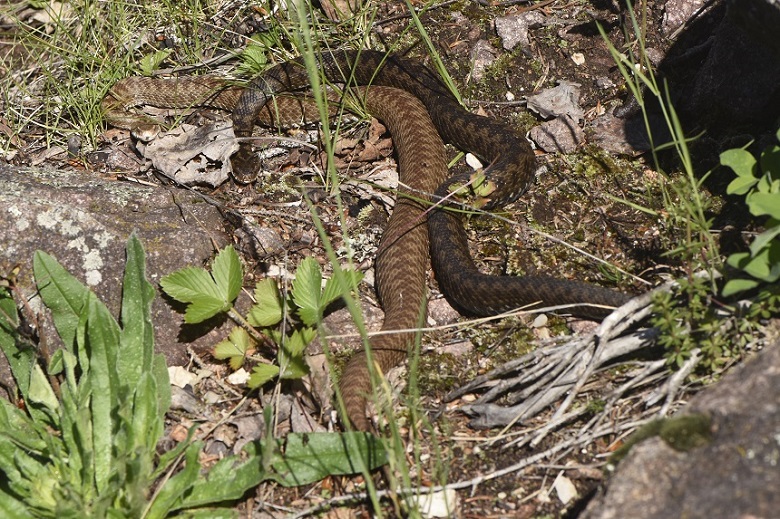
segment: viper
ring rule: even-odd
[[[629,295],[583,282],[542,276],[491,276],[480,273],[469,253],[467,236],[458,213],[447,209],[442,201],[450,197],[455,188],[471,183],[471,175],[456,175],[448,178],[443,141],[476,155],[489,165],[482,171],[491,191],[481,200],[485,210],[495,209],[516,200],[528,189],[534,177],[537,162],[528,141],[517,130],[498,120],[473,114],[462,107],[436,74],[419,61],[376,51],[330,51],[319,59],[319,72],[330,82],[359,87],[369,112],[385,122],[393,137],[401,175],[398,201],[380,243],[375,265],[378,295],[386,316],[381,330],[389,332],[370,339],[370,359],[382,373],[404,360],[416,336],[412,330],[424,322],[426,298],[426,272],[429,252],[439,288],[454,308],[466,315],[488,316],[532,305],[567,305],[566,311],[583,318],[600,319],[629,299]],[[242,88],[214,76],[161,79],[131,77],[116,83],[103,101],[108,122],[120,127],[133,126],[125,110],[140,104],[177,108],[208,106],[231,111],[235,134],[242,141],[231,160],[236,181],[247,184],[255,180],[260,164],[248,140],[256,123],[285,124],[300,119],[301,103],[284,96],[307,89],[311,81],[301,58],[273,66]],[[368,430],[371,424],[366,415],[367,396],[373,393],[369,353],[360,350],[345,366],[340,384],[348,419],[356,429]]]

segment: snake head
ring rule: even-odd
[[[238,151],[231,156],[232,175],[234,180],[240,184],[250,184],[256,181],[261,165],[259,158],[253,153],[250,145],[243,143],[240,146]]]

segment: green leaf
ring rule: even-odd
[[[227,311],[231,306],[231,302],[226,299],[210,274],[202,268],[186,267],[162,278],[161,285],[164,291],[171,297],[178,301],[189,304],[185,313],[185,322],[193,324],[201,322],[221,312]]]
[[[280,483],[286,486],[298,486],[318,481],[329,475],[348,475],[378,468],[387,462],[387,453],[382,441],[371,434],[360,432],[350,432],[341,434],[325,433],[289,434],[283,443],[279,439],[280,447],[272,466],[281,478]]]
[[[89,372],[82,376],[88,376],[91,389],[90,409],[92,413],[93,457],[96,484],[98,492],[105,491],[114,468],[113,447],[112,437],[114,433],[116,408],[119,396],[119,382],[116,371],[116,358],[119,345],[119,327],[107,309],[94,294],[90,292],[81,325],[84,327],[84,344],[89,356]]]
[[[17,329],[20,324],[15,303],[9,289],[0,286],[0,346],[7,359],[17,385],[23,397],[28,399],[28,393],[33,366],[36,364],[36,350],[34,345],[27,339],[21,336]]]
[[[727,188],[727,193],[732,194],[743,195],[749,192],[752,187],[758,183],[758,179],[751,177],[743,177],[739,176],[730,182]]]
[[[0,489],[0,516],[7,519],[31,519],[36,517],[25,503],[16,499],[2,489]]]
[[[293,331],[283,345],[283,349],[292,356],[296,357],[301,356],[309,344],[313,341],[316,336],[316,329],[305,327]]]
[[[152,372],[145,372],[138,381],[134,392],[132,410],[130,423],[127,424],[129,429],[127,452],[150,454],[154,452],[164,430],[164,414],[159,411],[157,397],[157,383]]]
[[[74,277],[67,272],[52,256],[37,250],[33,259],[33,268],[37,286],[44,304],[50,309],[55,326],[66,348],[73,352],[79,317],[86,302],[89,290]]]
[[[139,67],[143,76],[148,76],[150,75],[157,70],[162,63],[173,51],[173,49],[165,49],[163,50],[158,50],[154,53],[143,56],[139,63]]]
[[[154,330],[151,317],[151,305],[155,295],[154,287],[147,281],[144,249],[134,233],[128,240],[126,248],[126,263],[122,290],[120,346],[117,355],[117,371],[123,383],[130,389],[134,388],[143,373],[151,370],[154,353]]]
[[[277,324],[282,320],[283,310],[276,282],[272,279],[267,278],[258,282],[255,288],[255,300],[258,302],[252,306],[247,316],[250,324],[259,327],[269,327]]]
[[[175,505],[174,509],[201,507],[241,499],[248,490],[255,487],[268,477],[262,466],[260,456],[252,455],[242,461],[238,456],[232,456],[221,460],[211,468],[206,476],[201,478],[193,485],[192,490],[181,502]]]
[[[242,328],[235,326],[229,335],[228,340],[224,340],[217,344],[214,348],[213,354],[215,358],[222,360],[226,359],[230,359],[230,363],[231,369],[236,370],[242,366],[246,357],[247,352],[252,345],[252,341],[248,333]]]
[[[40,366],[36,364],[33,369],[31,377],[28,395],[30,402],[41,404],[51,411],[52,415],[56,415],[59,409],[59,402],[46,376]]]
[[[780,193],[753,193],[748,197],[747,202],[750,212],[755,216],[768,215],[775,219],[780,219]]]
[[[769,175],[776,179],[780,178],[780,146],[774,145],[766,148],[762,153],[760,157],[760,164],[761,170],[765,175]]]
[[[307,257],[301,263],[297,269],[295,279],[292,284],[292,297],[295,304],[298,308],[297,312],[303,323],[307,326],[314,326],[318,324],[322,318],[323,309],[320,305],[322,290],[322,275],[320,266],[313,258]]]
[[[775,222],[769,221],[766,225],[767,230],[756,236],[750,246],[751,254],[754,256],[758,254],[760,250],[773,245],[773,241],[780,235],[780,222]]]
[[[261,387],[262,386],[279,375],[279,367],[269,364],[262,364],[262,363],[253,367],[252,373],[247,382],[248,387],[253,388]]]
[[[316,335],[316,330],[306,327],[305,328],[297,329],[283,341],[278,354],[278,361],[281,371],[281,378],[286,379],[298,379],[303,377],[309,373],[309,369],[302,354]]]
[[[157,394],[158,414],[163,417],[170,408],[171,402],[171,387],[168,369],[165,358],[162,354],[156,354],[153,359],[152,374],[156,380]]]
[[[146,516],[147,519],[164,519],[184,497],[190,494],[192,487],[197,480],[200,469],[200,465],[198,459],[202,444],[201,442],[194,442],[186,449],[185,456],[185,465],[183,469],[165,482],[161,489],[159,489],[153,503]]]
[[[224,299],[232,303],[236,298],[240,292],[243,280],[243,269],[238,255],[232,246],[228,246],[217,254],[212,267],[212,275]]]
[[[28,416],[8,401],[4,399],[0,398],[0,436],[13,442],[12,450],[22,448],[30,452],[42,452],[46,447],[46,441],[42,438],[38,429]],[[0,471],[6,471],[10,468],[0,460]]]
[[[727,281],[722,290],[722,297],[729,297],[742,292],[755,288],[759,285],[759,281],[747,279],[734,279]]]
[[[327,280],[321,298],[320,304],[323,310],[327,308],[332,303],[338,299],[350,293],[351,290],[358,285],[363,278],[363,273],[352,270],[342,270],[339,277],[335,272],[332,277]],[[339,282],[340,278],[343,282]]]
[[[756,170],[757,163],[755,157],[747,151],[743,149],[730,149],[721,153],[720,158],[721,165],[731,168],[735,173],[739,177],[747,179],[756,179]],[[729,194],[743,194],[745,192],[729,191]]]

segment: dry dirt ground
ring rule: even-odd
[[[469,229],[472,251],[486,273],[539,273],[585,280],[637,294],[680,274],[685,268],[660,255],[680,236],[663,218],[619,202],[622,198],[657,211],[661,206],[659,177],[644,155],[609,153],[586,138],[573,153],[537,153],[542,169],[528,194],[505,210],[506,221],[488,218],[474,219]],[[464,0],[433,5],[421,19],[450,74],[473,109],[528,130],[539,123],[539,118],[526,112],[519,100],[564,81],[578,83],[584,125],[627,101],[629,94],[597,28],[597,20],[619,48],[624,42],[625,10],[610,1],[547,1],[495,7]],[[323,244],[301,200],[302,191],[313,199],[333,247],[339,251],[347,235],[356,249],[361,269],[368,270],[388,211],[387,194],[353,178],[373,180],[392,160],[390,137],[376,123],[360,123],[343,131],[336,151],[343,205],[339,205],[320,177],[323,153],[306,146],[294,146],[266,163],[267,174],[258,186],[238,186],[228,182],[215,189],[198,187],[234,214],[252,218],[270,237],[262,250],[249,236],[254,228],[237,225],[234,233],[249,268],[247,284],[280,266],[292,271],[303,257],[314,256],[328,269]],[[421,449],[408,455],[422,483],[467,481],[481,475],[489,475],[556,443],[558,430],[535,447],[507,447],[515,432],[505,437],[470,428],[466,416],[449,410],[473,398],[470,394],[444,405],[441,397],[467,380],[556,337],[587,331],[589,324],[551,315],[546,322],[531,315],[446,328],[423,335],[418,385],[424,411],[429,411],[435,435],[402,422],[404,438]],[[577,512],[577,499],[565,502],[564,489],[571,484],[580,498],[587,496],[603,477],[605,458],[618,444],[618,434],[597,439],[585,448],[569,449],[534,464],[459,492],[457,509],[459,517],[556,517]],[[332,478],[306,488],[286,489],[264,484],[239,507],[245,517],[281,516],[304,509],[326,498],[355,490],[360,478]],[[67,163],[55,158],[48,163],[53,167],[78,167],[116,178],[117,173],[158,182],[152,171],[138,172],[138,160],[128,133],[107,128],[101,149],[86,155],[86,160]],[[494,28],[495,18],[534,11],[540,19],[528,33],[528,41],[511,52],[503,50]],[[393,41],[409,24],[404,4],[383,2],[373,29],[382,40]],[[583,389],[583,405],[593,402],[595,412],[602,394],[624,381],[623,370],[604,370]],[[663,2],[647,2],[647,47],[661,57],[669,44],[660,33]],[[200,397],[210,390],[219,394],[213,415],[235,402],[241,390],[227,387],[216,374],[194,390]],[[231,450],[248,432],[233,425],[220,430],[211,440],[206,453],[216,456]],[[457,323],[458,317],[441,298],[431,274],[431,326]],[[473,50],[487,41],[498,58],[479,80],[471,75]],[[571,249],[543,238],[538,229],[585,250],[637,278],[601,266]],[[370,327],[376,327],[380,314],[370,283],[365,283],[361,299]],[[360,504],[326,513],[331,517],[370,516],[369,510]],[[336,333],[350,333],[344,311],[332,315],[327,325]],[[185,413],[171,415],[172,437],[191,421]],[[205,352],[199,352],[199,361],[222,376],[227,371]],[[552,409],[521,425],[527,431],[543,424],[551,416]],[[407,38],[405,48],[411,56],[425,56],[423,45]],[[634,394],[615,414],[628,417],[639,400]],[[106,163],[106,157],[119,153],[132,158],[121,165]],[[258,415],[257,404],[250,404],[238,414],[244,418]],[[37,150],[22,148],[13,160],[22,163]],[[284,387],[282,391],[298,396],[309,391],[304,387]],[[234,29],[250,33],[253,19],[248,13],[246,24]],[[589,417],[587,413],[567,425],[574,429]],[[338,223],[344,209],[346,230]],[[331,416],[318,417],[328,428]],[[222,45],[241,45],[241,37]]]

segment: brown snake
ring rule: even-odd
[[[419,201],[421,193],[436,193],[435,198],[446,196],[452,184],[469,182],[468,175],[448,179],[442,139],[491,162],[484,175],[497,186],[484,207],[492,209],[517,199],[531,183],[535,167],[535,156],[523,136],[502,122],[472,114],[461,107],[435,74],[419,62],[373,51],[337,51],[322,57],[320,70],[328,81],[372,86],[364,91],[367,110],[385,122],[394,138],[399,163],[401,184],[408,186]],[[456,309],[469,315],[491,315],[537,303],[548,305],[574,305],[567,311],[586,318],[601,318],[629,299],[628,295],[581,282],[542,277],[492,276],[481,274],[472,261],[461,220],[455,213],[441,209],[432,211],[425,228],[425,203],[400,195],[381,241],[376,261],[377,291],[385,312],[383,331],[415,329],[424,315],[427,257],[429,233],[431,258],[440,289]],[[172,79],[126,78],[113,87],[103,102],[108,122],[118,127],[130,127],[123,112],[131,106],[144,104],[176,108],[207,106],[233,111],[234,131],[239,138],[250,137],[256,121],[288,124],[301,116],[287,116],[292,101],[277,96],[309,87],[309,78],[299,59],[270,68],[244,88],[229,85],[225,80],[210,76]],[[368,430],[371,425],[366,417],[366,395],[371,394],[372,385],[365,350],[353,356],[345,368],[340,385],[349,419],[357,429]],[[370,340],[372,358],[382,373],[403,361],[414,338],[414,332],[381,334]],[[234,173],[243,183],[254,180],[260,165],[249,144],[244,142],[232,159]],[[298,102],[294,113],[299,114],[302,106]]]

